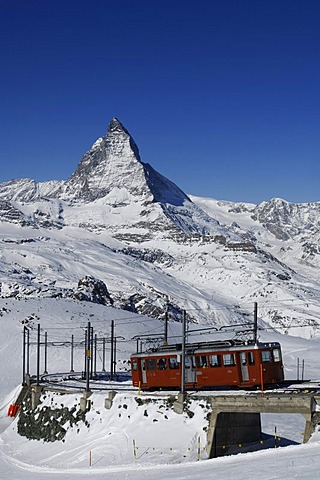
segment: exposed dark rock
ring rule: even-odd
[[[121,297],[114,295],[114,306],[128,311],[146,316],[160,319],[164,319],[167,314],[170,321],[182,322],[183,316],[183,309],[169,301],[166,295],[161,295],[154,292],[150,292],[149,295],[141,294],[136,293],[127,298],[123,295]],[[196,323],[196,318],[188,312],[188,321],[191,323]]]
[[[29,396],[23,403],[19,412],[18,423],[18,434],[26,437],[30,440],[42,440],[45,442],[61,441],[65,437],[68,427],[71,427],[81,421],[85,421],[85,413],[75,407],[69,409],[63,406],[57,408],[39,405],[35,410],[32,410],[31,405],[31,397]]]
[[[226,245],[227,248],[230,249],[237,251],[241,251],[257,253],[257,249],[255,245],[249,242],[228,242]]]
[[[22,226],[31,226],[35,227],[36,226],[30,217],[27,216],[20,210],[10,202],[4,200],[0,200],[0,220],[3,221],[18,224]]]
[[[77,291],[74,292],[72,296],[75,299],[81,301],[87,301],[95,303],[109,306],[113,306],[113,301],[104,282],[91,276],[85,276],[84,278],[79,280],[78,285]]]
[[[291,279],[290,275],[287,273],[279,273],[275,275],[278,277],[276,278],[279,278],[281,280],[287,281]]]
[[[161,264],[166,266],[170,266],[174,262],[174,258],[170,255],[158,249],[150,250],[152,249],[140,249],[132,247],[126,247],[118,251],[137,259],[150,263]]]

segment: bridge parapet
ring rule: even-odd
[[[308,414],[312,411],[313,403],[316,402],[314,395],[308,394],[269,394],[265,395],[257,394],[249,394],[247,395],[235,395],[211,396],[211,402],[212,408],[222,412],[228,412],[230,408],[235,412],[244,411],[254,413],[295,413]]]

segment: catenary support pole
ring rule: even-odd
[[[254,338],[253,338],[255,346],[257,344],[258,338],[257,332],[258,328],[258,306],[257,302],[254,302],[254,333],[253,331]]]
[[[86,379],[87,365],[87,328],[84,333],[85,338],[84,343],[84,369],[85,375],[84,375]]]
[[[26,353],[26,372],[29,377],[30,374],[30,331],[28,327],[27,329],[27,336]]]
[[[106,340],[104,336],[103,339],[103,344],[102,361],[102,372],[103,372],[107,371],[105,369],[105,361],[106,345]]]
[[[166,306],[165,317],[165,322],[164,339],[164,345],[168,345],[168,320],[169,314],[168,309],[168,305]]]
[[[94,347],[94,342],[93,327],[91,327],[90,332],[90,349],[91,355],[90,372],[90,377],[92,380],[93,376],[93,365]]]
[[[186,312],[187,311],[183,310],[183,314],[182,333],[182,345],[181,364],[181,393],[184,394],[185,392],[185,354],[186,334]]]
[[[94,337],[94,377],[96,377],[97,371],[97,334],[95,334]]]
[[[110,380],[113,380],[114,364],[114,320],[112,320],[111,323],[111,350],[110,369]]]
[[[116,377],[116,365],[117,359],[116,361],[117,349],[117,338],[115,335],[114,340],[114,364],[113,373],[115,379]]]
[[[91,346],[90,336],[91,332],[91,327],[90,322],[88,322],[86,340],[87,340],[86,351],[86,391],[89,392],[90,390],[90,366],[91,354],[90,350]]]
[[[45,332],[45,342],[44,359],[44,374],[47,374],[48,373],[47,368],[47,357],[48,347],[47,336],[47,332]]]
[[[22,385],[25,385],[26,383],[26,330],[27,330],[25,326],[23,328],[23,339],[22,358]]]
[[[37,364],[36,381],[36,385],[39,386],[40,382],[40,324],[38,324],[37,331]]]
[[[74,336],[72,333],[71,340],[71,349],[70,366],[70,372],[74,372]]]

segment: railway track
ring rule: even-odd
[[[277,395],[320,394],[320,380],[309,380],[305,381],[297,380],[290,380],[282,382],[277,387],[273,387],[262,392],[258,390],[227,389],[215,388],[199,390],[189,390],[188,394],[192,396],[219,395],[223,394],[230,395],[255,395],[264,393],[270,395]],[[48,390],[55,391],[63,391],[66,393],[77,393],[86,390],[86,381],[83,377],[82,372],[66,372],[68,373],[45,374],[40,377],[40,385]],[[138,392],[138,388],[131,385],[131,376],[126,373],[121,373],[117,375],[115,380],[111,380],[108,372],[101,374],[99,373],[96,377],[90,380],[90,390],[94,392],[100,392],[114,390],[131,393]],[[177,393],[179,389],[171,390],[165,390],[163,389],[152,392],[148,391],[142,391],[141,394],[170,395]],[[35,383],[36,379],[32,376],[31,383]]]
[[[83,377],[82,372],[70,372],[66,373],[46,374],[40,377],[40,385],[47,389],[58,391],[64,390],[65,391],[71,391],[80,392],[86,389],[86,381]],[[130,375],[123,373],[116,375],[116,380],[111,380],[107,372],[102,374],[98,374],[94,379],[90,379],[90,391],[108,391],[112,390],[131,391],[133,392],[138,390],[137,388],[127,383],[131,381]],[[34,377],[32,380],[35,381]]]

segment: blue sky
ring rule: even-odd
[[[320,136],[320,2],[311,0],[120,0],[0,0],[0,79],[1,159],[0,182],[25,176],[36,180],[65,179],[72,174],[81,158],[95,140],[106,132],[109,121],[116,116],[131,133],[139,147],[142,159],[174,182],[187,193],[220,199],[258,203],[278,196],[292,202],[320,201]]]

